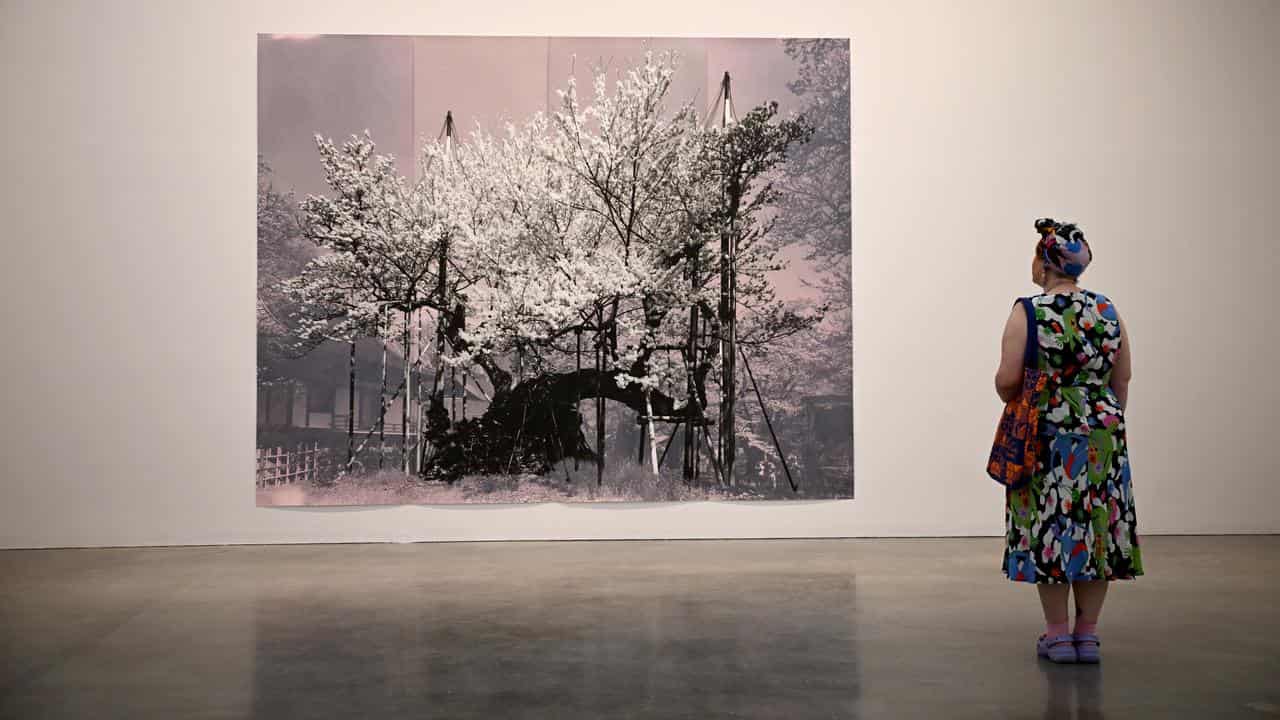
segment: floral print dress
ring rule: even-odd
[[[1041,441],[1031,482],[1006,493],[1006,543],[1003,571],[1010,580],[1034,583],[1061,583],[1077,581],[1131,579],[1143,574],[1123,413],[1109,383],[1122,338],[1116,309],[1105,296],[1087,291],[1031,297],[1035,309],[1039,367],[1050,373],[1049,385],[1039,399]]]

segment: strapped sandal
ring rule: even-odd
[[[1070,635],[1062,635],[1050,638],[1043,634],[1037,641],[1037,656],[1046,658],[1055,663],[1068,664],[1077,662],[1078,658],[1074,637]]]
[[[1100,662],[1100,641],[1097,635],[1093,634],[1083,634],[1081,635],[1074,635],[1074,645],[1077,655],[1078,662],[1084,663],[1095,664]]]

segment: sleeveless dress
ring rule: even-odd
[[[1108,383],[1122,341],[1117,311],[1105,296],[1088,291],[1031,297],[1035,309],[1039,367],[1050,373],[1049,385],[1037,402],[1040,412],[1040,444],[1032,479],[1019,489],[1006,491],[1006,545],[1002,572],[1011,580],[1038,583],[1131,579],[1143,574],[1126,438],[1124,413]]]

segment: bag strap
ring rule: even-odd
[[[1024,352],[1024,366],[1034,369],[1038,367],[1038,331],[1034,306],[1030,298],[1020,298],[1019,302],[1023,307],[1026,315],[1027,325],[1027,337]]]

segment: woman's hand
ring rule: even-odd
[[[1002,337],[1000,362],[995,378],[995,386],[998,395],[1003,402],[1007,403],[1017,398],[1021,392],[1024,373],[1024,360],[1028,329],[1025,311],[1019,302],[1014,307],[1006,323]]]

